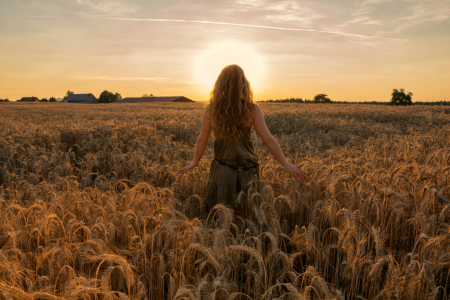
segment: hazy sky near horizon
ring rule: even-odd
[[[227,64],[236,63],[243,67],[250,80],[257,100],[293,97],[311,98],[317,93],[327,93],[332,100],[367,101],[388,101],[393,88],[403,88],[414,93],[413,101],[450,100],[450,0],[380,0],[344,1],[322,0],[309,1],[281,0],[110,0],[0,0],[0,98],[8,98],[13,101],[25,96],[50,97],[62,97],[68,89],[78,93],[93,93],[98,97],[103,90],[121,93],[123,97],[140,96],[145,93],[161,96],[182,95],[195,100],[206,100],[220,69]]]

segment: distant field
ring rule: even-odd
[[[198,103],[80,105],[56,103],[0,103],[0,299],[409,299],[446,299],[450,294],[450,109],[438,106],[400,107],[361,105],[279,104],[261,103],[268,126],[290,161],[301,165],[310,175],[305,181],[294,181],[274,160],[256,135],[254,139],[261,166],[261,181],[254,183],[249,193],[250,214],[245,235],[236,235],[236,228],[232,228],[233,238],[226,250],[221,243],[222,232],[213,211],[209,216],[202,205],[212,158],[212,139],[199,167],[184,175],[177,171],[192,159],[196,139],[200,131],[203,105]]]

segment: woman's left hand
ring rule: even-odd
[[[197,163],[191,162],[190,164],[182,168],[181,171],[183,173],[185,173],[190,170],[196,167],[197,165]]]

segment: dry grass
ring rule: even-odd
[[[202,104],[73,105],[69,104],[11,104],[0,104],[0,299],[408,299],[447,299],[450,294],[450,117],[442,107],[408,107],[284,104],[262,104],[268,126],[291,161],[299,164],[311,175],[303,182],[292,180],[274,160],[255,136],[255,143],[262,167],[260,182],[254,182],[248,196],[250,213],[245,234],[236,236],[237,228],[233,226],[230,246],[223,247],[222,233],[214,211],[209,216],[202,206],[212,154],[212,141],[199,167],[185,175],[176,172],[193,157],[194,144],[200,129]]]

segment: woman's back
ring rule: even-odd
[[[254,166],[258,161],[258,157],[255,152],[254,145],[252,138],[252,127],[245,126],[242,130],[241,134],[239,138],[233,140],[229,140],[224,138],[217,138],[214,143],[214,157],[219,161],[231,166],[238,167],[247,167]]]
[[[217,204],[222,204],[228,207],[247,206],[246,198],[241,198],[239,203],[235,203],[238,195],[242,190],[246,194],[251,180],[259,178],[258,161],[258,157],[255,153],[252,137],[252,127],[245,126],[237,139],[216,138],[214,145],[214,160],[211,165],[209,179],[205,201],[208,211]]]

